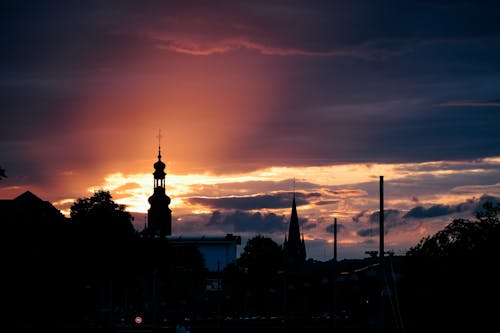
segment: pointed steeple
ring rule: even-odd
[[[285,264],[289,270],[293,270],[297,271],[301,270],[306,259],[305,244],[303,234],[301,240],[300,226],[297,212],[296,201],[295,189],[294,188],[292,203],[292,208],[289,226],[288,239],[285,237],[284,248]]]
[[[289,236],[289,242],[295,242],[300,243],[300,229],[297,211],[296,205],[295,192],[293,194],[292,208],[288,234]]]

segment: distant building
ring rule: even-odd
[[[229,264],[234,262],[237,258],[237,246],[241,244],[241,237],[231,234],[227,234],[224,236],[171,236],[167,237],[170,244],[174,246],[179,245],[195,244],[203,256],[205,261],[205,267],[211,272],[216,272],[224,270]]]
[[[62,213],[49,202],[41,199],[29,191],[27,191],[12,200],[4,199],[0,200],[0,220],[3,228],[14,228],[22,230],[30,230],[26,227],[38,227],[42,228],[46,226],[65,221],[66,219]]]
[[[298,216],[296,207],[295,192],[293,195],[292,209],[290,221],[289,225],[288,240],[285,234],[285,239],[283,247],[284,249],[284,255],[285,267],[290,271],[301,271],[305,262],[306,256],[305,244],[303,234],[301,238]]]

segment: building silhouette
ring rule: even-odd
[[[284,263],[286,268],[290,271],[300,271],[303,267],[306,257],[305,243],[303,235],[301,236],[298,217],[295,197],[295,193],[294,191],[293,198],[291,216],[289,225],[288,238],[285,234],[285,239],[283,247],[284,251]]]
[[[158,237],[163,238],[172,234],[172,213],[169,207],[171,200],[165,191],[165,178],[166,174],[165,169],[166,165],[161,159],[161,149],[159,144],[158,149],[158,160],[154,164],[154,170],[153,174],[154,178],[154,188],[153,193],[148,200],[150,207],[148,211],[147,222],[147,227],[145,231],[145,236],[154,238]]]
[[[66,219],[62,213],[49,202],[41,199],[30,191],[26,191],[12,200],[4,199],[0,200],[0,219],[4,228],[17,228],[21,230],[28,230],[32,228],[42,229],[49,225],[57,223],[65,222]]]
[[[171,199],[166,193],[165,188],[166,165],[161,159],[161,148],[159,144],[158,149],[158,159],[154,164],[154,188],[153,193],[148,200],[150,207],[148,211],[147,221],[147,225],[142,233],[143,237],[150,238],[165,239],[170,246],[177,247],[195,246],[203,256],[205,268],[212,272],[222,271],[227,265],[235,261],[237,256],[237,246],[241,244],[241,237],[233,234],[220,235],[172,235],[172,212],[169,206]]]

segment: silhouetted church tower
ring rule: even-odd
[[[288,236],[288,240],[285,234],[284,249],[284,254],[285,266],[290,270],[301,270],[306,258],[305,242],[302,234],[302,239],[301,237],[298,216],[296,207],[295,194],[294,190],[293,196],[292,209],[289,227]]]
[[[150,205],[150,209],[148,211],[147,232],[146,232],[149,237],[163,237],[171,235],[172,225],[171,209],[168,207],[171,201],[170,197],[165,194],[165,167],[166,167],[165,163],[161,161],[160,134],[158,136],[159,140],[158,151],[158,161],[154,165],[154,170],[153,174],[154,178],[154,193],[149,197],[148,201]]]

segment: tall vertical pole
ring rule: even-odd
[[[337,312],[337,218],[334,218],[333,232],[334,234],[333,247],[334,245],[333,252],[333,305],[333,328],[334,332],[336,332]]]
[[[385,286],[384,279],[385,281],[384,258],[384,207],[383,180],[383,176],[380,176],[380,198],[379,221],[380,242],[379,245],[379,264],[380,294],[380,316],[379,318],[380,332],[384,332],[385,310],[384,311],[385,295]]]
[[[334,230],[333,228],[334,234],[334,241],[333,239],[334,251],[333,255],[334,263],[338,262],[337,261],[337,218],[334,218]]]
[[[380,262],[381,266],[383,264],[384,250],[384,204],[383,183],[383,176],[380,176],[380,201],[379,228],[379,235],[380,239],[379,248],[379,254]]]

